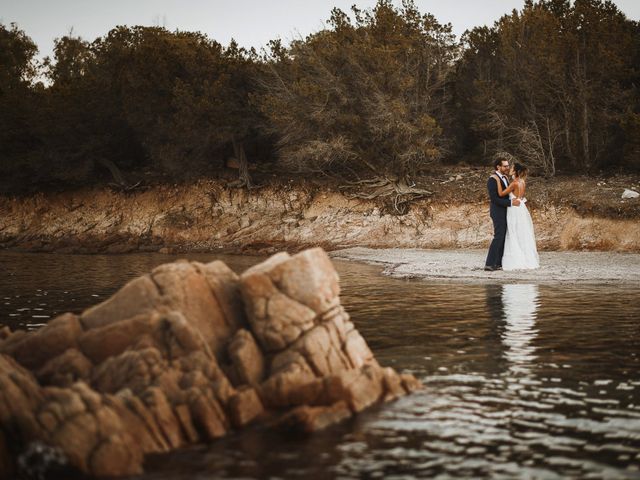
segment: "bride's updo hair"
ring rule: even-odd
[[[519,163],[515,163],[514,166],[514,171],[517,177],[520,178],[524,178],[526,177],[528,172],[528,168],[525,166]]]

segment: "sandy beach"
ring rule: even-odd
[[[483,269],[487,250],[376,249],[356,247],[330,252],[332,258],[380,265],[384,267],[383,274],[401,278],[419,278],[445,280],[458,280],[476,282],[499,282],[572,283],[609,284],[619,283],[640,285],[640,254],[609,252],[540,252],[540,268],[535,270],[505,271],[488,272]]]

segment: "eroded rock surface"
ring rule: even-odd
[[[184,261],[163,265],[132,281],[106,301],[77,315],[66,313],[36,332],[3,332],[0,343],[0,477],[10,477],[18,467],[17,457],[35,444],[61,453],[70,468],[98,476],[117,476],[141,473],[144,454],[164,452],[190,444],[210,441],[255,422],[264,422],[270,426],[311,432],[343,420],[377,402],[392,400],[421,386],[415,378],[380,366],[340,303],[339,277],[324,250],[316,248],[291,256],[281,252],[238,276],[220,261],[205,264]]]
[[[397,215],[394,208],[381,209],[379,199],[370,200],[356,199],[335,188],[306,186],[297,182],[271,185],[267,182],[258,189],[231,188],[225,180],[203,180],[175,185],[156,185],[125,192],[99,187],[12,197],[0,194],[0,248],[66,253],[185,252],[222,252],[271,254],[280,250],[302,248],[320,245],[329,250],[359,247],[417,249],[486,250],[494,233],[486,196],[486,179],[491,172],[483,168],[458,169],[460,175],[433,176],[420,186],[434,192],[432,197],[414,201],[406,215]],[[528,185],[529,209],[534,223],[538,251],[574,250],[640,252],[640,198],[620,199],[620,193],[627,187],[639,191],[635,177],[604,181],[593,178],[562,175],[551,179],[531,178]]]

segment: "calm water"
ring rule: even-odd
[[[233,435],[216,443],[149,459],[144,479],[293,478],[317,479],[344,478],[640,478],[640,285],[574,287],[530,284],[482,285],[399,280],[381,277],[377,267],[335,262],[342,279],[342,301],[381,363],[414,374],[425,383],[425,390],[387,405],[365,412],[353,420],[310,437],[294,438],[259,430]],[[16,327],[36,328],[63,311],[79,311],[108,297],[127,280],[175,258],[161,255],[73,256],[0,252],[0,323]],[[238,273],[260,259],[248,257],[189,255],[203,262],[222,257]]]

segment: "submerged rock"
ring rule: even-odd
[[[45,445],[40,450],[56,453],[57,463],[97,476],[117,476],[141,473],[144,456],[214,439],[257,422],[274,427],[311,432],[341,421],[377,402],[390,401],[421,386],[415,378],[378,365],[372,353],[340,304],[338,275],[325,252],[317,247],[292,256],[281,252],[238,276],[220,261],[205,264],[184,261],[163,265],[132,281],[107,300],[78,315],[63,314],[35,333],[17,332],[3,335],[0,345],[0,478],[9,477],[20,466],[17,460],[29,445]]]
[[[27,449],[18,457],[18,472],[21,478],[37,480],[55,479],[64,478],[68,480],[82,477],[80,471],[68,465],[68,461],[61,449],[52,447],[41,442],[37,441],[28,445]]]

